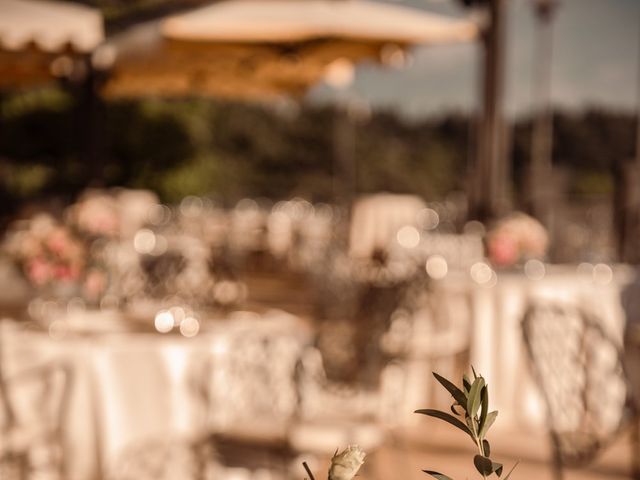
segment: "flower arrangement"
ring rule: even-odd
[[[490,261],[497,266],[511,266],[531,258],[543,258],[547,251],[549,240],[548,233],[542,224],[532,217],[520,212],[516,212],[500,220],[487,234],[487,251]]]
[[[18,265],[31,285],[38,288],[42,288],[57,282],[65,284],[72,284],[78,281],[82,275],[85,264],[85,252],[83,244],[68,228],[60,224],[52,217],[46,214],[39,214],[31,219],[17,222],[9,232],[5,242],[5,250]]]
[[[4,251],[16,264],[30,285],[42,294],[48,294],[58,297],[81,296],[90,302],[97,301],[105,290],[107,285],[107,277],[105,272],[88,258],[87,244],[67,226],[60,223],[48,214],[38,214],[32,218],[15,222],[10,229],[4,243]]]
[[[107,192],[99,190],[87,190],[78,200],[78,201],[67,209],[66,216],[67,222],[84,235],[88,235],[96,237],[113,237],[118,235],[120,230],[119,206],[114,196],[108,194]]]
[[[472,382],[466,374],[463,376],[461,388],[433,371],[434,378],[452,395],[454,401],[450,408],[452,413],[431,409],[420,409],[415,412],[442,420],[459,429],[469,436],[478,450],[473,459],[473,463],[478,473],[485,479],[493,474],[501,478],[503,471],[503,464],[493,461],[490,456],[491,452],[490,444],[486,437],[489,430],[494,423],[498,415],[497,411],[489,411],[489,404],[488,387],[483,377],[477,375],[472,366],[473,378]],[[357,446],[349,446],[340,453],[336,452],[332,458],[328,474],[328,480],[353,480],[360,468],[364,464],[365,452]],[[437,480],[454,480],[442,473],[431,470],[422,470],[426,473]],[[304,467],[311,480],[315,480],[313,475],[307,464],[303,462]],[[518,464],[517,462],[502,480],[508,480]]]
[[[40,295],[63,299],[71,297],[79,297],[89,304],[97,304],[108,289],[110,277],[110,260],[107,254],[107,246],[124,238],[129,238],[146,223],[149,212],[157,203],[157,198],[152,193],[145,191],[116,189],[111,191],[99,190],[87,190],[76,203],[67,207],[61,221],[46,213],[39,213],[30,218],[16,221],[10,227],[3,243],[3,251],[18,267],[28,282]]]
[[[152,192],[145,190],[137,190],[117,189],[111,190],[89,189],[83,193],[76,203],[68,208],[65,215],[67,223],[83,235],[98,238],[132,237],[138,229],[142,228],[147,222],[152,208],[158,204],[158,198]]]

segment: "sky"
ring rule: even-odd
[[[619,110],[634,111],[638,102],[638,77],[640,53],[640,0],[560,0],[553,29],[553,53],[551,95],[553,105],[567,109],[579,109],[589,107],[604,107]],[[367,102],[374,108],[390,108],[411,117],[420,117],[451,111],[468,111],[476,108],[479,52],[475,43],[417,48],[413,49],[412,63],[401,70],[384,68],[374,65],[362,65],[357,68],[355,80],[347,90],[339,95]],[[532,80],[535,45],[535,19],[531,5],[533,0],[508,0],[505,110],[510,115],[523,115],[531,111],[534,99]],[[455,16],[467,14],[454,0],[405,0],[393,2]],[[336,93],[321,85],[311,93],[312,100],[324,101],[335,97]]]

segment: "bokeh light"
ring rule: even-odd
[[[157,313],[154,320],[154,325],[156,330],[161,333],[166,333],[172,330],[174,326],[174,318],[169,311],[164,310]]]
[[[446,277],[448,272],[448,265],[446,260],[443,256],[439,255],[435,255],[430,257],[429,257],[426,263],[426,271],[429,276],[434,279],[442,279]]]
[[[401,228],[397,233],[397,241],[402,247],[410,249],[414,248],[418,246],[420,242],[420,234],[417,229],[413,226],[408,225]]]

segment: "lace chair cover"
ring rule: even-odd
[[[207,424],[213,446],[220,458],[220,463],[228,469],[238,468],[253,472],[257,475],[281,475],[288,465],[287,431],[297,404],[297,392],[293,381],[295,368],[304,344],[294,328],[288,328],[284,318],[279,326],[264,318],[254,322],[240,323],[230,327],[230,331],[217,340],[199,386],[199,392],[208,412]]]
[[[362,385],[335,382],[327,378],[324,367],[322,352],[314,347],[309,347],[302,356],[296,374],[296,382],[298,387],[299,403],[297,415],[288,432],[288,445],[299,461],[306,460],[313,466],[325,463],[335,450],[355,443],[372,455],[384,442],[389,433],[383,420],[383,406],[386,398],[385,377],[403,380],[404,372],[402,368],[385,367],[380,376],[382,377],[377,388],[367,388]],[[364,468],[370,469],[373,465],[370,461]],[[367,472],[365,476],[374,477],[373,472]],[[403,386],[396,384],[400,392]]]
[[[239,331],[232,334],[221,344],[210,360],[206,378],[206,390],[209,412],[209,423],[213,430],[220,432],[242,429],[243,422],[250,421],[251,425],[244,424],[254,430],[262,424],[267,426],[278,425],[285,425],[295,410],[297,401],[295,387],[292,381],[296,362],[300,355],[301,345],[299,340],[292,335],[276,334],[258,328],[254,330]]]
[[[597,453],[613,439],[632,414],[632,408],[622,361],[620,343],[611,338],[596,317],[576,308],[565,305],[537,303],[528,307],[523,320],[523,333],[535,377],[547,403],[549,429],[552,437],[556,470],[559,475],[563,466],[581,466],[592,460]]]
[[[197,443],[191,443],[170,438],[150,440],[131,445],[122,451],[119,459],[110,472],[108,478],[114,480],[201,480],[218,478],[214,452],[210,450],[202,451]]]
[[[371,453],[384,442],[389,426],[394,423],[393,412],[399,411],[406,385],[406,373],[403,346],[397,346],[397,335],[390,335],[390,325],[394,325],[393,313],[406,304],[411,283],[406,281],[391,284],[357,283],[349,278],[342,289],[333,293],[334,303],[327,306],[326,313],[343,315],[350,320],[326,320],[320,329],[315,346],[307,349],[301,358],[296,374],[299,398],[299,406],[296,420],[289,432],[289,440],[293,449],[305,455],[329,455],[337,448],[356,443]],[[391,342],[400,351],[392,352],[387,348]]]
[[[62,427],[67,408],[67,395],[70,379],[69,371],[62,365],[52,363],[25,370],[6,378],[0,375],[0,478],[10,480],[58,480],[64,478],[64,445],[62,437]]]

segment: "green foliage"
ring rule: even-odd
[[[167,171],[166,175],[160,175],[155,179],[150,180],[153,184],[154,190],[163,192],[165,200],[172,203],[177,203],[183,198],[188,195],[194,195],[203,196],[208,194],[213,190],[217,188],[225,188],[221,185],[219,169],[215,156],[202,156],[178,165]]]
[[[0,113],[2,118],[6,120],[22,116],[29,112],[38,111],[53,111],[58,112],[67,111],[71,106],[73,102],[72,97],[60,89],[54,88],[42,88],[40,89],[28,90],[4,99],[0,107]]]
[[[586,171],[580,171],[576,172],[570,187],[571,193],[582,196],[591,195],[604,195],[611,194],[614,189],[614,183],[612,175],[608,172],[588,170]]]
[[[451,395],[454,401],[451,407],[452,415],[446,412],[430,409],[416,410],[416,413],[427,415],[444,421],[466,433],[472,440],[480,452],[474,456],[473,462],[477,471],[485,478],[494,474],[500,478],[503,472],[503,465],[490,459],[491,452],[490,445],[485,437],[498,415],[497,411],[489,412],[489,399],[488,388],[483,377],[476,374],[472,367],[474,379],[472,383],[465,374],[462,381],[462,389],[437,373],[433,372],[434,377]],[[422,470],[438,480],[454,480],[441,473],[429,470]],[[508,479],[516,466],[503,479]]]
[[[262,105],[194,99],[180,100],[146,99],[105,103],[98,133],[97,156],[87,150],[87,131],[81,103],[73,93],[57,87],[5,94],[0,102],[0,217],[11,214],[13,208],[27,200],[60,197],[66,201],[89,185],[142,187],[156,190],[164,200],[172,201],[185,194],[210,194],[228,204],[246,196],[279,199],[302,196],[314,201],[334,201],[346,186],[353,195],[378,191],[417,194],[428,200],[441,200],[452,190],[465,190],[474,124],[466,115],[452,114],[420,121],[409,121],[389,111],[375,111],[368,119],[352,119],[343,124],[350,130],[347,154],[356,177],[352,183],[343,180],[344,167],[336,158],[336,125],[341,111],[334,108],[290,105],[288,109]],[[612,190],[611,168],[616,161],[629,158],[633,148],[634,118],[609,112],[590,111],[555,116],[554,162],[567,171],[571,193],[578,195],[606,194]],[[519,122],[514,132],[514,169],[517,183],[522,181],[530,151],[528,122]]]
[[[68,158],[73,155],[75,143],[73,136],[74,125],[72,97],[57,89],[37,89],[16,94],[12,96],[3,98],[0,104],[0,155],[20,161],[36,162],[52,165],[63,158]]]
[[[5,179],[5,184],[8,192],[18,197],[24,198],[32,196],[44,187],[53,173],[51,168],[41,165],[10,165],[2,172]]]
[[[617,165],[634,157],[636,120],[632,114],[595,109],[570,112],[556,112],[553,119],[553,150],[552,155],[554,165],[567,172],[569,193],[578,196],[591,196],[611,193],[613,189],[611,173]],[[525,118],[515,123],[513,131],[513,160],[514,182],[518,185],[524,185],[527,174],[527,167],[531,153],[531,136],[532,124],[531,119]]]
[[[125,102],[112,104],[107,111],[107,133],[109,154],[117,160],[118,165],[122,168],[121,175],[143,184],[149,171],[156,173],[171,169],[195,155],[197,147],[184,111],[184,105],[157,101],[147,101],[139,103]]]

